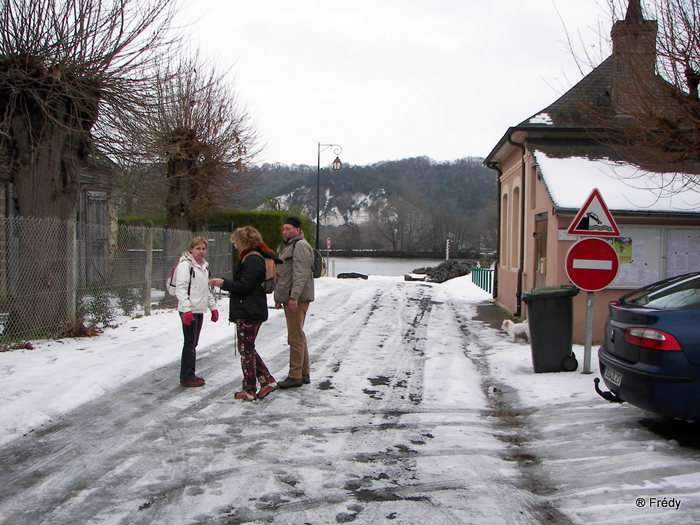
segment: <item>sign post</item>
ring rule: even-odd
[[[583,290],[587,291],[586,304],[586,331],[585,336],[583,374],[591,373],[591,350],[593,323],[594,292],[601,290],[610,285],[617,275],[619,264],[618,254],[611,245],[601,239],[592,237],[577,241],[567,252],[566,263],[566,271],[571,282]]]
[[[329,270],[328,265],[330,261],[330,260],[331,238],[329,236],[326,241],[326,251],[327,249],[326,257],[327,273]],[[328,274],[332,276],[335,274],[335,270],[333,267],[333,271]],[[334,266],[334,261],[333,264]]]
[[[568,250],[566,261],[566,271],[572,283],[582,289],[587,291],[586,304],[586,318],[583,373],[591,373],[591,349],[593,325],[594,292],[604,289],[611,284],[617,274],[619,263],[617,252],[606,242],[593,237],[620,237],[620,231],[616,223],[597,188],[591,192],[585,203],[572,222],[567,232],[570,235],[588,236],[588,238],[578,241]]]

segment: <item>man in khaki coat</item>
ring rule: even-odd
[[[300,220],[296,217],[289,217],[284,222],[282,232],[285,246],[279,256],[283,263],[278,266],[279,276],[274,292],[275,308],[284,308],[290,350],[290,363],[288,376],[285,380],[277,382],[280,388],[288,388],[297,387],[310,383],[310,372],[308,346],[306,336],[303,329],[309,305],[314,299],[314,282],[312,270],[314,257],[312,248],[304,238]]]

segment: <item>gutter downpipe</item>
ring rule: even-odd
[[[494,262],[494,269],[492,289],[492,296],[495,300],[498,295],[498,266],[500,261],[501,233],[501,228],[499,227],[497,230],[496,247],[497,245],[497,255]],[[497,172],[497,217],[498,223],[500,226],[501,213],[501,182],[502,170],[497,162],[491,161],[486,164],[487,168],[491,169]]]
[[[521,177],[522,181],[521,190],[521,205],[520,209],[521,213],[520,224],[521,229],[520,242],[520,257],[517,281],[516,300],[516,308],[515,317],[522,317],[522,311],[523,275],[524,265],[525,243],[525,212],[526,170],[526,146],[512,140],[512,131],[507,138],[508,143],[521,149],[522,153],[522,173]]]

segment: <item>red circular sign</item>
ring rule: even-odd
[[[617,275],[619,264],[617,252],[609,243],[597,238],[585,238],[573,244],[567,253],[566,260],[566,272],[572,283],[583,290],[592,292],[602,290],[611,284]]]
[[[332,238],[328,237],[326,242],[326,246],[329,251],[331,248],[331,239]]]

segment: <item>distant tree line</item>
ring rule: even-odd
[[[325,238],[330,237],[334,246],[345,250],[372,249],[406,253],[421,252],[444,253],[449,237],[451,249],[456,253],[478,252],[493,249],[496,235],[496,181],[492,171],[484,167],[480,158],[471,157],[447,162],[436,162],[424,156],[363,166],[346,165],[336,174],[325,168],[321,175],[321,217],[320,246],[325,247]],[[303,165],[266,164],[259,168],[259,197],[251,202],[250,206],[294,211],[316,218],[316,204],[317,168]]]

